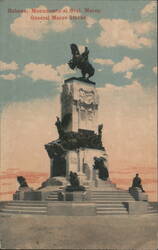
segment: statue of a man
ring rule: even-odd
[[[76,188],[80,186],[79,180],[77,174],[77,173],[70,171],[70,183],[72,187],[76,187]]]
[[[102,134],[103,124],[99,124],[101,125],[98,125],[98,135],[100,136],[100,140],[102,138]]]
[[[64,134],[64,130],[61,122],[58,116],[57,118],[56,116],[57,120],[55,124],[57,128],[59,136],[59,138],[62,138]]]
[[[109,176],[109,173],[107,168],[104,162],[106,161],[106,159],[102,157],[94,157],[94,163],[93,167],[94,169],[98,169],[99,171],[99,178],[103,180],[107,180]]]
[[[141,177],[140,179],[138,172],[134,178],[133,177],[132,187],[137,187],[141,189],[143,193],[144,192],[145,192],[142,186],[141,181]]]
[[[22,176],[17,176],[17,180],[19,183],[21,188],[26,187],[28,187],[28,185],[25,178]]]

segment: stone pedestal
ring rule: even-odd
[[[26,192],[22,191],[15,191],[17,192],[13,194],[13,200],[25,200],[34,201],[38,201],[42,200],[42,195],[40,191],[30,191]]]
[[[94,165],[95,161],[94,158],[101,159],[105,162],[106,160],[106,166],[105,166],[103,162],[102,166],[106,167],[104,169],[108,169],[107,162],[107,155],[104,147],[102,143],[102,131],[103,125],[98,125],[98,111],[99,99],[95,84],[91,82],[84,79],[71,78],[66,80],[63,85],[63,89],[61,95],[61,119],[57,118],[56,126],[59,134],[59,138],[52,142],[45,145],[46,149],[51,160],[51,177],[63,176],[68,182],[70,177],[70,172],[76,173],[79,179],[81,185],[85,186],[86,188],[91,187],[96,187],[105,188],[104,183],[98,179],[98,172],[94,170]],[[95,166],[96,168],[99,166]],[[99,173],[101,174],[101,170]]]
[[[72,79],[65,80],[65,82],[63,86],[63,90],[61,94],[61,105],[62,107],[61,116],[65,132],[71,131],[78,132],[79,129],[97,131],[97,127],[98,103],[99,99],[98,96],[97,91],[94,84],[91,84],[79,79],[75,78],[70,78]]]
[[[86,192],[82,192],[78,191],[76,192],[65,192],[65,200],[68,201],[85,201],[85,196],[86,198],[85,194],[86,196]]]
[[[135,200],[140,201],[148,201],[148,196],[145,192],[141,192],[143,191],[139,188],[133,187],[135,188],[130,188],[129,191],[134,198]]]
[[[128,202],[128,213],[132,215],[138,215],[147,213],[148,209],[148,203],[144,201],[136,201],[134,202]]]

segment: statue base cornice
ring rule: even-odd
[[[89,79],[81,77],[72,77],[70,78],[69,78],[65,80],[64,79],[64,83],[70,82],[74,80],[80,81],[86,83],[94,85],[97,83],[94,82],[89,80]]]

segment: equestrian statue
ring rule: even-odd
[[[68,63],[69,67],[74,70],[76,68],[80,69],[82,74],[82,78],[85,79],[89,80],[90,77],[94,75],[95,70],[91,64],[89,62],[88,57],[89,51],[87,47],[85,47],[85,50],[81,55],[77,45],[75,44],[71,44],[70,46],[72,54],[72,58]]]

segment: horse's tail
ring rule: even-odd
[[[89,73],[88,71],[89,77],[90,77],[94,75],[95,71],[95,70],[91,64],[89,64]]]

